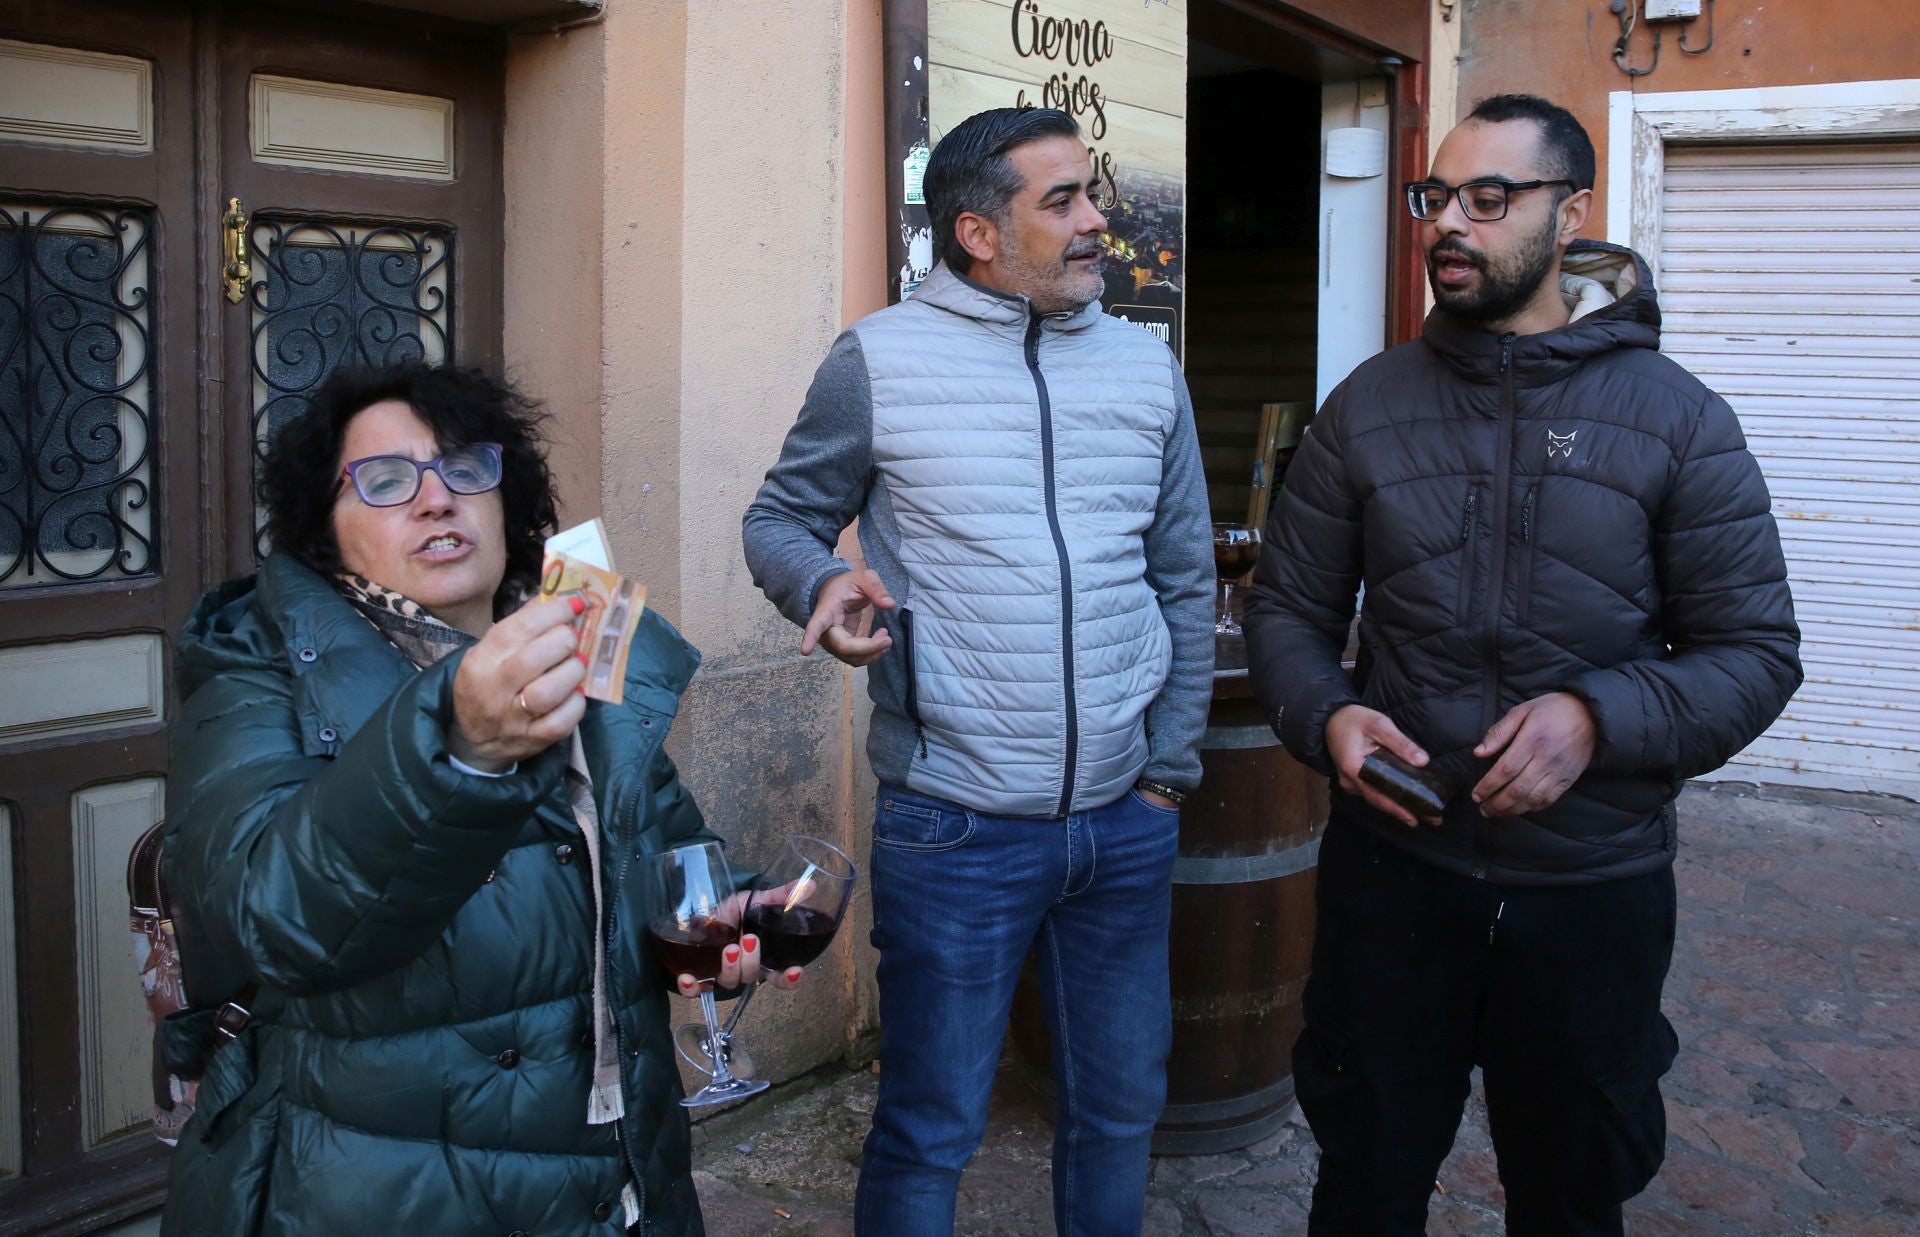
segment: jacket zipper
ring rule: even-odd
[[[1065,706],[1065,764],[1062,790],[1057,817],[1064,818],[1070,813],[1077,774],[1077,752],[1078,738],[1074,643],[1073,594],[1070,560],[1058,517],[1055,482],[1055,454],[1049,392],[1039,364],[1038,349],[1042,317],[1028,304],[1029,322],[1024,345],[1025,359],[1036,388],[1040,417],[1043,477],[1046,514],[1059,565],[1062,613],[1064,702]]]
[[[904,606],[899,610],[899,616],[903,647],[903,666],[905,693],[905,704],[908,717],[913,724],[919,758],[925,760],[928,755],[927,741],[918,703],[917,695],[911,610]]]
[[[1500,678],[1498,655],[1499,628],[1504,599],[1511,480],[1513,427],[1516,413],[1512,364],[1512,349],[1516,334],[1510,331],[1500,337],[1499,373],[1501,386],[1500,422],[1495,483],[1492,540],[1493,561],[1489,576],[1491,603],[1483,608],[1485,612],[1482,640],[1486,670],[1481,733],[1485,734],[1499,718]],[[1485,879],[1488,870],[1487,825],[1485,817],[1475,813],[1473,877]]]
[[[609,902],[604,944],[608,969],[608,988],[612,988],[621,891],[628,868],[627,858],[638,843],[638,793],[633,798],[634,818],[633,839],[622,847],[623,858]],[[636,1206],[640,1215],[639,1229],[642,1237],[652,1232],[647,1210],[647,1190],[633,1145],[627,1119],[623,1116],[615,1122],[617,1138],[626,1170],[634,1191]],[[608,1010],[614,1030],[617,1056],[623,1076],[630,1057],[624,1030],[618,1015]],[[623,1206],[623,1200],[615,1198],[615,1207]],[[589,1020],[592,1015],[590,1002]]]
[[[1523,626],[1529,621],[1535,556],[1532,541],[1535,509],[1539,483],[1535,481],[1526,491],[1521,510],[1521,541],[1523,552],[1518,593],[1516,622]]]
[[[1455,616],[1457,622],[1464,622],[1470,612],[1474,571],[1477,564],[1477,551],[1473,541],[1478,521],[1478,498],[1480,486],[1470,482],[1465,501],[1460,536],[1462,547],[1459,585]]]
[[[652,1232],[650,1219],[647,1215],[646,1188],[643,1177],[636,1167],[636,1158],[630,1145],[626,1119],[624,1117],[616,1121],[617,1135],[621,1147],[622,1155],[633,1189],[637,1208],[640,1214],[639,1229],[643,1237]],[[617,1049],[622,1063],[629,1059],[624,1034],[617,1017],[613,1017]],[[623,1206],[622,1201],[616,1197],[615,1206]]]

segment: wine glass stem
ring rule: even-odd
[[[748,986],[735,1001],[728,1018],[720,1032],[722,1044],[729,1043],[733,1032],[760,985],[756,983]]]
[[[1233,589],[1233,584],[1232,580],[1222,581],[1221,604],[1221,623],[1230,628],[1234,625],[1231,608],[1231,596]]]
[[[702,1012],[707,1028],[709,1044],[715,1049],[711,1054],[714,1066],[713,1085],[727,1085],[733,1081],[727,1062],[727,1055],[723,1049],[715,999],[711,990],[703,987],[700,996]]]

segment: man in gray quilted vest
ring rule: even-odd
[[[1075,122],[1060,110],[1003,108],[959,124],[933,150],[923,185],[942,261],[910,298],[859,321],[834,344],[743,526],[754,581],[803,632],[800,645],[869,669],[870,759],[879,782],[871,868],[883,1040],[878,1101],[860,1173],[856,1230],[863,1237],[943,1237],[953,1231],[958,1179],[985,1131],[989,1094],[1021,962],[1036,946],[1059,1095],[1053,1168],[1056,1230],[1077,1237],[1122,1237],[1141,1228],[1151,1128],[1162,1107],[1171,1030],[1167,942],[1179,801],[1201,778],[1197,750],[1210,697],[1212,567],[1207,505],[1191,406],[1175,356],[1149,333],[1103,313],[1099,190]],[[866,567],[857,570],[832,550],[856,515]]]
[[[1407,208],[1420,223],[1436,304],[1420,338],[1365,362],[1332,392],[1291,464],[1257,567],[1245,621],[1253,686],[1290,752],[1337,779],[1318,872],[1317,935],[1294,1064],[1297,1094],[1322,1152],[1308,1231],[1341,1237],[1418,1234],[1478,1065],[1513,1237],[1600,1237],[1623,1232],[1622,1203],[1645,1187],[1663,1160],[1666,1122],[1658,1083],[1676,1055],[1676,1035],[1659,1008],[1676,929],[1674,800],[1684,780],[1719,767],[1771,724],[1800,682],[1797,630],[1768,489],[1728,404],[1658,351],[1660,315],[1647,264],[1628,249],[1575,239],[1588,219],[1596,167],[1591,141],[1571,113],[1535,96],[1488,98],[1439,145],[1428,178],[1406,185]],[[1362,778],[1362,763],[1382,750],[1429,771],[1444,809],[1424,820]],[[1361,586],[1359,658],[1350,679],[1340,664]]]

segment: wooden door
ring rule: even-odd
[[[225,418],[219,434],[233,486],[227,491],[225,554],[234,564],[250,563],[260,548],[250,479],[257,452],[275,426],[300,413],[313,389],[334,367],[413,359],[497,366],[500,354],[502,189],[500,180],[501,48],[490,35],[463,37],[401,21],[382,31],[324,16],[239,6],[230,13],[219,35],[220,200],[239,199],[245,211],[249,274],[241,301],[221,303]]]
[[[304,407],[303,395],[335,367],[412,356],[497,364],[500,342],[502,41],[494,32],[356,7],[351,20],[261,4],[20,1],[0,9],[0,926],[0,1236],[84,1232],[155,1206],[164,1187],[164,1150],[144,1133],[149,1104],[146,1022],[130,952],[123,876],[129,843],[163,811],[167,722],[177,711],[170,665],[173,637],[202,590],[256,564],[252,470],[261,433]],[[232,197],[244,203],[250,272],[227,298],[223,218]]]

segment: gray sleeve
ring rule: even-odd
[[[788,433],[779,457],[743,518],[745,557],[754,583],[795,625],[807,624],[821,583],[852,567],[832,553],[840,534],[862,509],[869,487],[872,462],[872,400],[869,376],[859,338],[850,330],[840,336],[817,370],[797,420]]]
[[[1155,519],[1145,535],[1146,580],[1156,593],[1172,642],[1172,665],[1165,685],[1146,713],[1150,754],[1143,777],[1186,791],[1198,785],[1202,774],[1198,750],[1211,701],[1214,663],[1213,598],[1215,583],[1208,500],[1191,399],[1182,375],[1169,352],[1177,400],[1176,415],[1164,448],[1161,486]]]

